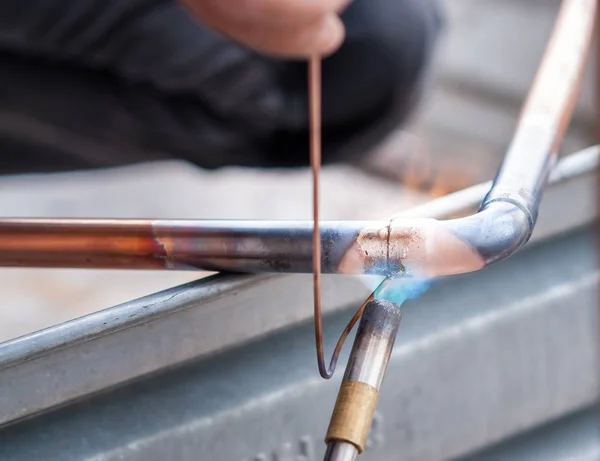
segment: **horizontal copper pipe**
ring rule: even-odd
[[[515,134],[499,172],[477,213],[463,218],[444,221],[430,219],[402,217],[372,222],[324,222],[321,227],[322,267],[325,273],[371,273],[390,276],[403,275],[440,276],[473,271],[510,256],[529,239],[534,228],[543,191],[557,157],[557,152],[571,117],[592,37],[596,13],[596,0],[563,0],[553,33],[520,117]],[[247,272],[311,272],[312,221],[211,221],[64,219],[0,219],[0,266],[200,270],[220,270]]]
[[[19,267],[141,269],[218,270],[270,272],[310,272],[311,221],[231,221],[82,219],[0,219],[0,266]],[[378,252],[387,246],[374,243],[374,259],[361,267],[343,267],[342,262],[361,235],[363,243],[369,234],[368,229],[381,229],[383,233],[380,239],[387,239],[388,221],[372,222],[322,222],[322,244],[324,249],[322,263],[324,272],[333,273],[343,271],[377,273]],[[393,223],[406,223],[412,229],[419,223],[464,223],[463,218],[440,221],[436,220],[467,214],[480,203],[489,187],[489,182],[435,200],[393,219]],[[561,160],[551,175],[550,185],[557,185],[597,170],[600,158],[600,148],[589,148],[582,152],[570,155]],[[416,214],[421,217],[430,216],[437,219],[422,220],[408,217]],[[401,257],[406,246],[402,245],[397,249]],[[459,268],[450,272],[461,272]],[[426,226],[418,225],[421,230]]]
[[[120,268],[143,269],[164,269],[167,256],[167,252],[157,239],[152,221],[48,219],[2,219],[0,223],[0,265],[19,267],[65,267]]]

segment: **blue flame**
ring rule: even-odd
[[[431,285],[431,279],[401,278],[395,278],[389,279],[381,286],[382,277],[367,276],[364,280],[369,287],[375,291],[374,295],[376,299],[381,299],[389,301],[401,306],[405,301],[415,299],[425,293]]]
[[[427,291],[431,284],[431,281],[427,279],[408,279],[398,278],[396,279],[390,279],[379,288],[375,293],[375,298],[389,301],[401,306],[405,301],[415,299],[417,298]]]

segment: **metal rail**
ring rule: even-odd
[[[471,272],[510,256],[529,240],[535,226],[543,190],[557,156],[558,148],[570,119],[592,36],[596,7],[596,0],[563,0],[552,36],[520,118],[512,143],[497,176],[477,213],[471,216],[445,221],[399,217],[388,220],[368,222],[326,222],[322,224],[322,269],[324,273],[365,273],[392,276],[406,275],[431,277]],[[197,269],[244,272],[311,272],[311,221],[215,221],[2,219],[0,223],[0,266],[79,267],[145,269]]]

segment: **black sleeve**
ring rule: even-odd
[[[5,0],[0,3],[0,144],[4,152],[0,159],[0,172],[58,170],[102,167],[162,158],[183,158],[209,169],[226,165],[267,166],[293,166],[307,163],[306,63],[278,61],[258,55],[209,31],[193,19],[173,0]],[[435,0],[355,0],[344,14],[348,37],[342,48],[323,63],[324,161],[342,161],[360,155],[394,127],[403,121],[417,99],[423,76],[441,27],[440,10]]]

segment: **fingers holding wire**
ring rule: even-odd
[[[344,40],[344,26],[338,14],[348,5],[349,0],[181,0],[190,12],[214,30],[260,52],[273,56],[291,58],[307,58],[314,55],[325,56],[334,52]]]

